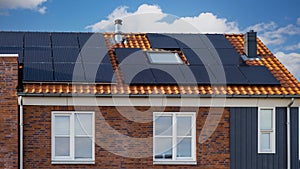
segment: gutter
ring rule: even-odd
[[[23,100],[22,96],[19,96],[18,99],[19,109],[20,107],[19,116],[19,169],[23,169]]]
[[[290,129],[291,125],[290,127],[290,111],[291,107],[294,102],[294,98],[291,98],[291,102],[287,105],[287,169],[291,169],[291,152],[290,137],[291,136]]]

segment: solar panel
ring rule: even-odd
[[[24,40],[24,46],[27,47],[51,47],[51,44],[50,33],[42,32],[27,32],[29,33],[25,33]]]
[[[69,82],[78,81],[82,82],[85,81],[83,68],[81,63],[73,64],[75,63],[54,63],[54,73],[55,81],[62,82]]]
[[[52,53],[51,48],[47,48],[33,47],[28,47],[24,49],[24,63],[31,62],[51,62],[52,64]]]
[[[81,49],[80,54],[84,63],[111,63],[110,60],[110,56],[109,56],[107,48],[95,48],[89,47],[91,48],[85,48]]]
[[[120,66],[124,79],[125,83],[130,84],[155,84],[155,79],[151,71],[147,65],[122,65]]]
[[[23,48],[19,47],[0,47],[0,54],[18,54],[19,56],[18,60],[20,61],[18,62],[23,62]]]
[[[42,82],[49,82],[54,80],[53,78],[53,74],[52,63],[26,63],[24,64],[23,79],[25,81]]]
[[[77,36],[77,34],[75,33],[53,33],[51,34],[52,40],[52,46],[55,47],[79,47]]]
[[[216,48],[233,48],[233,47],[223,34],[207,34],[205,38],[205,36],[202,37],[202,39],[207,46],[209,46],[213,45],[215,49]]]
[[[221,84],[225,84],[232,85],[234,84],[239,85],[237,84],[249,85],[249,83],[248,81],[239,69],[237,65],[233,66],[210,66],[209,68],[210,70],[214,75],[217,81],[217,83]]]
[[[186,84],[187,82],[185,78],[185,76],[180,69],[181,66],[179,65],[151,65],[151,67],[150,67],[156,82],[159,84]]]
[[[216,50],[223,65],[236,65],[240,64],[241,60],[240,61],[241,57],[240,56],[235,49],[231,48],[221,49],[222,48],[217,48]]]
[[[0,47],[23,47],[23,40],[24,32],[0,32]]]
[[[198,34],[165,34],[172,37],[177,40],[177,42],[180,48],[207,48],[202,40],[201,36],[205,36],[204,35]]]
[[[197,84],[213,84],[217,83],[217,80],[214,75],[210,70],[209,67],[201,66],[189,66],[190,69],[193,74],[193,77],[187,77],[191,79],[188,81],[194,82],[195,80]]]
[[[63,62],[81,62],[81,56],[79,54],[79,48],[53,48],[53,55],[54,63]]]
[[[141,49],[137,48],[116,48],[115,51],[117,58],[119,64],[147,64],[148,62],[147,58],[145,54]]]
[[[78,37],[80,48],[91,48],[89,47],[93,48],[97,47],[106,48],[106,44],[103,34],[99,33],[80,33],[79,32]]]
[[[177,43],[176,39],[173,38],[167,35],[162,34],[150,33],[146,33],[147,37],[150,42],[152,48],[165,49],[178,49],[179,47],[178,43]]]
[[[84,62],[84,68],[85,72],[86,80],[90,82],[107,83],[116,82],[115,75],[114,77],[114,72],[111,64],[91,64],[87,63],[86,65]]]
[[[212,53],[208,50],[210,49],[189,49],[183,48],[182,51],[187,59],[187,60],[190,64],[191,65],[215,65],[217,64],[216,60],[217,60],[216,56],[212,55]]]
[[[239,68],[244,75],[248,80],[251,83],[249,84],[262,85],[280,85],[280,83],[271,73],[268,69],[267,67],[263,66],[240,66]]]

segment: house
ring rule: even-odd
[[[244,34],[169,34],[147,33],[120,33],[118,28],[115,33],[17,32],[0,31],[0,103],[1,107],[0,132],[0,168],[7,168],[203,168],[260,169],[286,168],[297,169],[299,160],[299,130],[300,84],[294,77],[256,36],[255,32],[251,31]]]

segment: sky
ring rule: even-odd
[[[252,29],[258,32],[258,36],[266,45],[292,73],[300,81],[300,13],[299,8],[300,4],[300,0],[257,0],[247,1],[225,0],[137,0],[112,0],[108,1],[92,0],[0,0],[0,30],[11,31],[37,31],[92,32],[109,32],[114,30],[113,20],[120,17],[123,21],[123,32],[173,32],[190,33],[194,32],[201,33],[244,33]]]

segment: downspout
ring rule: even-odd
[[[18,98],[18,102],[20,110],[19,115],[19,168],[22,169],[23,169],[23,101],[22,96],[19,96]]]
[[[291,98],[291,100],[287,107],[287,169],[291,169],[291,152],[290,137],[291,133],[290,135],[290,111],[291,107],[294,102],[294,98]]]

